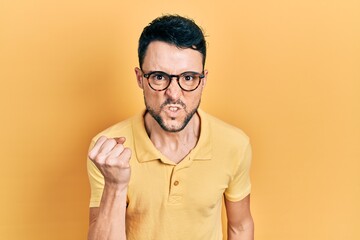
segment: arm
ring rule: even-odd
[[[90,240],[126,240],[125,222],[127,189],[130,177],[130,171],[129,160],[131,156],[131,151],[123,146],[124,139],[108,139],[105,137],[101,137],[89,153],[89,157],[100,171],[104,177],[105,183],[101,201],[99,207],[90,208],[90,218],[88,238]]]
[[[228,236],[228,240],[254,240],[254,225],[250,210],[250,195],[249,195],[243,199],[239,201],[235,202],[230,201],[225,198],[225,202],[227,217],[228,226],[227,229]]]
[[[126,240],[125,227],[126,201],[126,191],[120,191],[115,188],[111,188],[105,187],[104,189],[103,196],[101,202],[100,207],[90,208],[90,218],[88,238],[90,240],[114,239],[115,240]]]

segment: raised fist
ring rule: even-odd
[[[105,184],[114,185],[118,187],[127,187],[129,182],[131,173],[130,168],[129,161],[131,157],[131,150],[128,148],[124,148],[123,143],[127,140],[123,137],[117,138],[108,138],[102,135],[96,142],[93,148],[89,152],[88,156],[93,163],[95,164],[102,174],[104,176]]]

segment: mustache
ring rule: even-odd
[[[166,99],[164,103],[160,105],[162,106],[159,107],[163,108],[167,105],[172,104],[180,105],[181,106],[185,109],[186,107],[186,105],[179,99],[175,101],[174,101],[170,99]]]

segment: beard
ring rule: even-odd
[[[173,101],[169,99],[168,99],[160,106],[160,110],[158,111],[155,110],[148,105],[145,98],[144,97],[147,112],[149,113],[160,126],[164,131],[169,132],[173,132],[173,133],[182,131],[187,125],[197,111],[199,107],[200,103],[200,99],[196,107],[189,112],[186,111],[186,106],[181,100]],[[180,125],[176,126],[170,126],[165,123],[163,119],[160,115],[161,110],[169,104],[177,104],[182,106],[186,113],[186,115],[183,121]],[[171,119],[174,120],[176,119]]]

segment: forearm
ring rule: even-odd
[[[90,224],[88,239],[91,240],[126,240],[125,218],[126,214],[126,204],[127,188],[120,188],[115,186],[105,185],[104,190],[97,217],[95,218],[96,220]]]
[[[252,220],[250,220],[250,221],[243,225],[235,227],[233,226],[229,226],[228,224],[228,232],[227,230],[228,236],[228,240],[254,240],[254,224]]]

